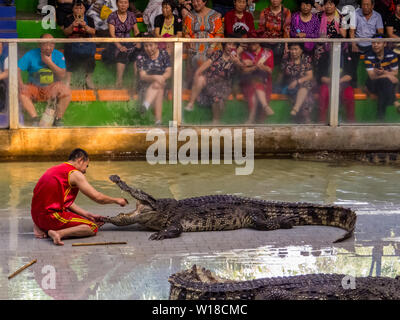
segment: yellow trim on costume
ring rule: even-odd
[[[61,222],[66,224],[70,222],[80,222],[91,226],[92,231],[99,227],[97,225],[97,224],[89,220],[82,218],[72,218],[69,220],[62,217],[60,215],[58,212],[54,212],[53,215],[55,218]]]

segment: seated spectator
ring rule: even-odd
[[[374,10],[380,14],[382,18],[383,21],[387,21],[388,18],[394,15],[396,4],[395,6],[394,0],[380,0],[375,2]]]
[[[172,36],[182,37],[182,20],[177,16],[172,13],[174,8],[172,0],[163,0],[162,5],[162,14],[158,15],[155,19],[155,28],[154,32],[156,37],[167,37]]]
[[[63,54],[59,51],[54,49],[56,45],[52,42],[42,42],[39,48],[28,51],[18,62],[19,74],[19,95],[22,106],[28,113],[32,119],[32,125],[37,126],[39,122],[38,114],[33,103],[35,101],[45,101],[57,99],[56,117],[53,125],[58,126],[63,125],[62,120],[63,115],[69,104],[71,99],[71,93],[69,87],[62,82],[66,73],[65,59]],[[21,71],[27,71],[29,75],[28,85],[23,83],[21,75]],[[53,39],[53,35],[45,34],[40,37],[46,39]]]
[[[357,69],[357,65],[354,64],[354,54],[351,50],[350,44],[344,43],[342,52],[340,69],[341,71],[339,83],[340,85],[340,95],[341,103],[343,104],[346,111],[346,118],[348,122],[355,122],[355,112],[354,87],[356,84],[354,80]],[[315,70],[317,82],[319,83],[319,122],[326,123],[330,99],[330,87],[331,83],[330,72],[330,64],[326,62],[330,60],[330,51],[325,51],[317,62]]]
[[[256,119],[257,109],[259,105],[262,107],[263,115],[259,120],[263,120],[264,114],[268,116],[273,115],[274,112],[269,105],[269,101],[272,88],[271,77],[274,65],[274,59],[272,51],[270,49],[261,47],[260,43],[252,43],[254,42],[248,44],[248,49],[241,53],[240,59],[242,63],[242,71],[243,73],[240,79],[240,86],[242,90],[249,107],[249,116],[247,122],[249,124],[254,123]]]
[[[290,36],[293,38],[318,38],[320,30],[320,21],[317,15],[312,13],[312,8],[314,4],[314,0],[300,0],[300,12],[297,12],[292,15],[291,22]],[[313,51],[315,44],[311,42],[304,43],[304,49],[307,53],[311,53]]]
[[[235,34],[246,35],[249,33],[254,33],[255,29],[253,17],[248,11],[246,11],[247,0],[234,0],[234,9],[227,12],[224,17],[225,35]]]
[[[85,76],[87,88],[90,89],[94,89],[94,85],[92,80],[92,76],[95,66],[95,61],[96,43],[88,42],[84,42],[80,43],[66,43],[64,47],[64,53],[66,61],[66,83],[70,86],[72,72],[74,72],[84,66],[86,76]],[[85,6],[78,0],[74,0],[73,7],[73,13],[65,18],[64,22],[64,34],[69,38],[84,38],[93,37],[96,31],[94,27],[93,19],[85,15]]]
[[[8,53],[4,44],[0,42],[0,112],[4,112],[6,108],[7,104],[7,91],[8,85],[7,81],[8,77]]]
[[[144,53],[138,56],[137,65],[140,80],[139,84],[140,100],[143,102],[142,107],[147,110],[153,105],[155,112],[155,121],[156,125],[160,125],[162,120],[162,110],[164,94],[167,80],[172,76],[172,70],[169,56],[166,51],[162,49],[160,50],[157,43],[146,43],[143,44],[144,49]]]
[[[192,5],[191,0],[174,0],[178,2],[177,3],[176,7],[178,15],[182,20],[183,21],[189,13],[193,10],[193,6]]]
[[[194,10],[184,19],[183,32],[184,37],[201,39],[202,38],[222,38],[224,34],[222,18],[220,14],[212,9],[206,7],[207,0],[192,0]],[[211,54],[213,50],[220,49],[220,44],[210,43],[212,44],[201,42],[203,43],[194,43],[190,45],[189,54],[191,60],[192,66],[196,68],[208,59],[207,55]]]
[[[395,0],[395,10],[394,14],[388,17],[386,21],[386,29],[387,33],[390,38],[399,38],[400,36],[400,0]]]
[[[283,59],[281,66],[283,75],[283,83],[287,86],[284,92],[286,92],[294,103],[290,113],[298,123],[311,123],[311,114],[314,102],[311,92],[313,85],[313,76],[312,61],[310,56],[304,53],[304,45],[301,43],[289,43],[289,55]]]
[[[93,19],[96,31],[96,37],[110,37],[107,19],[111,13],[117,10],[116,0],[96,0],[87,11],[87,16]]]
[[[344,38],[346,37],[346,31],[341,26],[342,17],[336,8],[339,0],[325,0],[325,3],[323,7],[323,11],[321,15],[320,31],[319,36],[321,38],[338,38],[340,34],[340,36]],[[314,56],[317,62],[325,51],[330,51],[331,45],[328,43],[321,44],[316,44],[315,52]]]
[[[384,30],[383,22],[381,15],[377,12],[373,10],[374,8],[375,0],[361,0],[361,8],[356,10],[356,27],[350,29],[350,38],[372,38],[376,33],[383,34]],[[360,42],[354,43],[352,45],[353,52],[358,52],[363,54],[371,50],[371,42]]]
[[[143,13],[143,20],[147,27],[147,31],[150,32],[154,32],[155,27],[154,25],[155,19],[158,15],[162,14],[162,5],[163,0],[150,0],[147,5]]]
[[[226,13],[234,9],[234,0],[213,0],[212,3],[212,9],[221,14],[222,17],[224,17]]]
[[[364,61],[368,75],[368,78],[366,84],[368,91],[378,96],[377,120],[383,121],[385,116],[387,106],[394,105],[400,113],[400,103],[396,99],[396,89],[398,82],[398,59],[396,54],[391,50],[386,47],[386,42],[372,42],[372,50],[367,53]],[[384,34],[378,34],[373,37],[376,38],[384,38]]]
[[[130,33],[132,29],[135,37],[140,33],[137,25],[137,21],[135,16],[132,12],[128,11],[129,4],[129,0],[117,0],[117,4],[118,10],[110,14],[107,21],[109,25],[109,29],[111,37],[116,38],[130,38]],[[117,65],[116,85],[117,89],[122,87],[123,76],[126,66],[130,62],[135,62],[137,55],[140,51],[139,46],[134,43],[117,43],[112,44],[110,47],[114,61]],[[135,65],[134,67],[134,72],[136,75]]]
[[[174,5],[172,0],[163,0],[162,5],[162,14],[157,16],[155,19],[155,28],[154,32],[156,37],[182,37],[182,20],[177,16],[173,14]],[[160,48],[166,49],[170,56],[172,55],[174,46],[173,43],[159,43]]]
[[[200,105],[208,106],[212,106],[213,120],[214,124],[218,123],[225,107],[225,102],[231,93],[232,87],[232,80],[235,70],[235,66],[239,66],[241,64],[236,51],[237,47],[236,43],[223,43],[223,50],[215,51],[206,62],[204,62],[195,72],[189,103],[184,110],[192,111],[194,107],[194,103],[198,101]]]
[[[270,6],[261,11],[260,15],[260,19],[259,26],[257,31],[259,38],[290,38],[291,14],[289,9],[285,8],[282,4],[282,0],[271,0]],[[272,43],[267,45],[273,51],[274,55],[274,60],[277,65],[280,62],[285,51],[287,51],[287,43]]]

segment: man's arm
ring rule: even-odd
[[[69,181],[72,186],[78,187],[81,192],[94,201],[100,204],[110,204],[115,203],[121,205],[119,206],[124,206],[128,203],[126,199],[122,198],[116,198],[110,197],[98,191],[93,187],[89,183],[83,174],[79,171],[73,171],[70,175]]]
[[[42,60],[56,75],[59,79],[63,79],[65,77],[66,73],[66,69],[62,68],[61,68],[55,64],[52,60],[51,56],[46,56],[48,55],[41,54]]]

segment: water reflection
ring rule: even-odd
[[[32,190],[36,181],[44,171],[54,163],[1,163],[2,174],[0,178],[0,240],[3,244],[0,250],[0,299],[168,299],[169,290],[168,277],[173,273],[196,264],[209,269],[226,278],[240,280],[314,273],[341,273],[356,276],[396,276],[400,266],[400,215],[398,209],[400,198],[396,191],[400,171],[395,168],[379,166],[351,165],[344,167],[331,167],[327,164],[284,160],[260,160],[255,163],[254,175],[237,177],[233,175],[233,166],[151,166],[143,162],[92,162],[87,176],[96,188],[114,196],[121,195],[121,191],[107,180],[109,175],[117,173],[130,184],[141,188],[157,197],[173,197],[180,199],[191,196],[228,193],[265,199],[290,201],[331,202],[356,208],[358,216],[355,237],[341,244],[330,243],[343,231],[332,228],[306,227],[269,232],[242,230],[220,232],[183,234],[180,238],[155,243],[146,239],[152,233],[133,226],[118,229],[110,225],[97,235],[97,241],[127,240],[129,245],[118,247],[83,247],[78,250],[69,245],[74,241],[69,239],[63,248],[56,248],[50,241],[33,239],[29,210]],[[93,204],[84,197],[79,197],[78,205],[101,214],[116,214],[120,209],[111,206],[101,207]],[[54,266],[57,272],[56,289],[44,288],[43,281],[45,275],[42,268],[47,265]],[[8,282],[5,277],[35,257],[39,262]]]

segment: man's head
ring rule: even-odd
[[[89,158],[88,154],[85,150],[78,148],[77,148],[73,150],[69,156],[68,161],[74,164],[74,165],[77,169],[83,173],[87,173],[86,172],[89,162]]]
[[[372,42],[372,49],[375,54],[382,54],[384,51],[385,45],[386,47],[386,42]],[[384,38],[386,37],[382,34],[377,34],[372,37],[378,39],[380,38]]]
[[[375,2],[375,0],[361,0],[361,7],[363,15],[367,16],[371,14],[373,10]]]
[[[40,43],[39,48],[40,46],[41,53],[47,56],[51,56],[52,53],[55,47],[55,46],[54,42],[42,42],[44,43]],[[50,34],[44,34],[39,38],[44,39],[53,39],[53,36]]]

